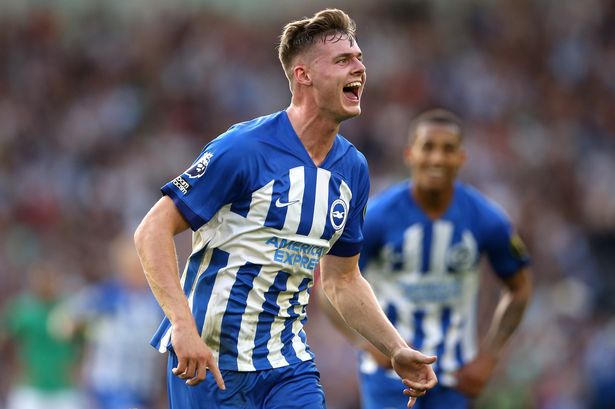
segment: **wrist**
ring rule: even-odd
[[[196,327],[194,319],[192,316],[185,317],[181,316],[183,317],[174,317],[176,318],[170,320],[173,327],[178,330],[188,330],[192,329],[196,330]]]
[[[404,345],[397,345],[390,349],[390,355],[389,357],[394,360],[396,357],[397,356],[405,350],[409,349],[413,350],[406,344],[402,344]]]
[[[490,349],[485,348],[478,351],[478,357],[485,361],[487,361],[494,365],[497,363],[499,355],[497,351]]]

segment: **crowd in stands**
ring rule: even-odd
[[[402,1],[337,1],[357,22],[359,44],[363,51],[368,80],[362,103],[363,114],[342,125],[342,133],[367,155],[374,193],[408,176],[401,157],[410,118],[421,110],[441,105],[458,113],[466,122],[465,141],[469,157],[461,177],[501,203],[517,226],[532,256],[536,292],[525,321],[507,348],[507,359],[499,363],[497,375],[478,404],[483,408],[596,409],[613,407],[615,386],[615,252],[615,3],[605,0]],[[98,5],[75,12],[38,5],[13,13],[0,14],[0,309],[29,286],[28,271],[41,261],[59,267],[65,292],[73,292],[114,275],[108,247],[116,235],[132,230],[159,196],[159,187],[189,167],[204,145],[234,123],[286,108],[289,100],[288,84],[278,61],[275,45],[283,23],[315,12],[304,4],[284,15],[268,14],[268,6],[248,15],[210,7],[168,8],[124,15]],[[313,308],[307,340],[316,350],[330,409],[357,408],[354,354]],[[14,379],[11,370],[0,372],[0,409]],[[187,253],[187,240],[180,241],[180,254]]]

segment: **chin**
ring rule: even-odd
[[[360,115],[361,113],[361,109],[360,105],[359,105],[352,107],[345,110],[345,118],[343,119],[349,119]]]
[[[423,183],[421,187],[423,190],[432,194],[439,194],[444,192],[448,189],[450,188],[450,184],[446,183],[435,183],[431,182],[433,183]]]
[[[421,179],[422,180],[417,180],[417,182],[419,186],[422,190],[429,191],[437,191],[444,190],[446,187],[447,183],[444,181],[437,180]]]

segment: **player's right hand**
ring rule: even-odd
[[[198,334],[194,325],[173,325],[172,329],[171,340],[174,351],[178,359],[178,363],[177,367],[172,369],[172,373],[182,379],[187,379],[186,384],[190,386],[194,386],[199,384],[205,379],[207,370],[211,371],[220,389],[225,390],[225,384],[212,352]]]

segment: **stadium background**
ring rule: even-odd
[[[410,117],[421,109],[440,104],[460,113],[468,122],[466,143],[470,158],[461,176],[501,203],[514,220],[533,255],[536,291],[524,323],[507,348],[507,355],[478,406],[486,408],[613,408],[615,404],[604,392],[615,387],[615,274],[615,2],[603,0],[310,1],[169,1],[3,0],[0,11],[0,305],[27,286],[26,271],[39,260],[51,260],[65,272],[68,292],[110,275],[107,244],[119,231],[132,230],[159,195],[158,188],[188,166],[204,144],[231,124],[287,107],[289,92],[274,46],[283,24],[327,6],[343,7],[356,21],[369,75],[361,116],[344,124],[341,132],[367,155],[372,177],[372,194],[407,175],[400,157]],[[307,339],[317,354],[330,409],[349,409],[357,406],[353,353],[312,307]],[[5,396],[16,369],[0,363],[0,392]],[[188,236],[180,237],[180,257],[188,252]],[[493,292],[482,296],[485,306],[493,301]]]

